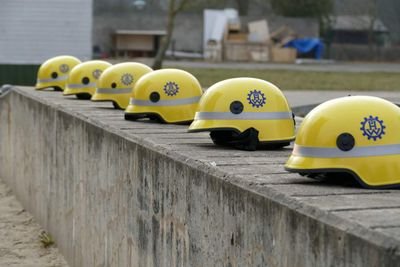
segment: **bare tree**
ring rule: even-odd
[[[172,36],[174,28],[175,19],[177,14],[182,10],[189,1],[190,0],[169,0],[168,7],[167,19],[166,32],[166,36],[162,39],[161,43],[154,60],[152,68],[155,70],[160,69],[162,68],[162,64],[167,50],[171,41]]]
[[[370,0],[368,4],[368,17],[369,21],[368,34],[368,46],[369,52],[372,56],[374,47],[375,39],[375,26],[377,19],[377,0]]]
[[[246,15],[248,14],[249,4],[250,1],[244,0],[236,0],[236,5],[240,15]]]

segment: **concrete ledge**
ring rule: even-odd
[[[246,152],[213,146],[206,133],[188,134],[185,126],[155,124],[147,122],[126,122],[121,111],[114,110],[108,103],[93,103],[64,97],[54,91],[38,92],[21,86],[0,100],[0,175],[13,189],[20,201],[55,238],[58,246],[71,266],[352,266],[400,266],[400,193],[395,190],[371,190],[321,183],[284,172],[282,166],[291,150]]]

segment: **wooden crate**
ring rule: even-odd
[[[224,59],[230,61],[247,61],[248,59],[248,54],[247,49],[246,42],[236,41],[225,41],[224,46]]]
[[[254,56],[255,54],[254,52],[258,53],[258,55],[264,55],[264,59],[266,54],[267,56],[268,54],[268,47],[266,44],[262,43],[251,43],[243,41],[225,41],[224,46],[224,59],[228,61],[253,61],[252,52]]]
[[[247,33],[228,33],[227,38],[227,40],[232,41],[247,41],[248,37]]]

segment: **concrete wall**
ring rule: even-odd
[[[64,97],[54,92],[34,92],[32,88],[16,89],[0,100],[0,176],[9,184],[25,207],[54,237],[58,246],[71,266],[225,266],[398,266],[399,255],[394,248],[398,245],[391,239],[385,239],[363,228],[345,224],[336,217],[299,203],[276,190],[260,185],[254,188],[255,176],[248,184],[216,168],[183,155],[175,149],[194,151],[193,142],[204,145],[198,145],[195,154],[206,153],[210,156],[209,139],[185,137],[186,126],[152,124],[148,123],[128,123],[122,119],[122,112],[109,108],[107,104],[86,102]],[[132,134],[142,132],[144,136],[171,133],[169,144],[179,136],[178,142],[169,149],[151,139]],[[282,185],[289,176],[281,173],[273,165],[269,167],[277,173],[274,182]],[[272,175],[264,174],[264,178],[273,179]],[[234,171],[245,173],[245,168]],[[230,158],[233,153],[228,150],[227,154]]]
[[[326,55],[333,59],[337,60],[348,61],[355,61],[359,60],[370,61],[396,62],[400,61],[400,46],[392,47],[383,47],[379,48],[375,46],[372,49],[372,54],[370,48],[366,45],[362,45],[340,44],[332,44],[330,48],[328,49]]]

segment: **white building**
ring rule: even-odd
[[[0,7],[0,64],[40,64],[47,59],[59,55],[70,55],[75,56],[82,60],[90,59],[92,54],[92,0],[1,0]]]

